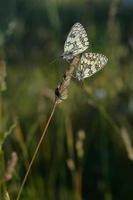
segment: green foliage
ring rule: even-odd
[[[69,89],[69,96],[68,100],[59,105],[56,111],[49,128],[44,142],[42,145],[24,188],[21,199],[26,200],[46,199],[48,200],[61,199],[79,200],[83,199],[102,200],[128,200],[133,199],[132,187],[133,173],[132,157],[133,153],[132,145],[133,111],[133,99],[132,92],[133,88],[132,61],[132,51],[133,47],[131,22],[133,17],[132,6],[116,0],[108,1],[101,0],[89,1],[41,1],[29,0],[13,1],[1,4],[2,13],[0,15],[0,60],[6,60],[7,66],[7,73],[5,67],[0,68],[0,169],[0,191],[4,192],[5,200],[9,200],[9,197],[14,200],[20,187],[24,175],[51,110],[54,98],[54,90],[62,78],[62,76],[68,64],[63,61],[59,58],[54,63],[50,64],[53,60],[59,56],[63,50],[64,41],[71,26],[77,21],[81,22],[87,31],[88,36],[90,43],[89,51],[103,53],[108,57],[109,61],[106,67],[101,71],[89,79],[86,79],[84,88],[74,79]],[[19,159],[11,180],[2,183],[6,172],[10,155],[14,150],[17,154]],[[124,128],[126,137],[122,138],[122,128]],[[1,62],[0,67],[5,65]]]

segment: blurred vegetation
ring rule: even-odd
[[[1,1],[0,12],[0,127],[0,195],[5,194],[4,200],[15,199],[27,168],[53,105],[54,90],[61,79],[64,72],[68,64],[61,60],[59,57],[63,50],[64,42],[71,26],[76,22],[80,22],[86,28],[90,44],[89,51],[103,53],[108,57],[109,61],[106,67],[101,71],[89,79],[85,79],[85,89],[81,88],[80,84],[74,80],[69,89],[69,96],[68,100],[59,105],[53,118],[44,142],[24,188],[21,199],[26,200],[45,200],[79,200],[83,199],[102,200],[129,200],[133,199],[132,181],[133,181],[133,133],[133,69],[132,71],[133,61],[132,57],[133,49],[133,2],[129,0],[72,0],[57,1],[55,0],[7,0]],[[54,63],[50,64],[56,57],[57,59]],[[4,177],[8,177],[4,181]]]

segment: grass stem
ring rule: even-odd
[[[25,175],[19,190],[16,200],[19,200],[24,186],[28,177],[30,171],[34,161],[35,161],[35,159],[37,155],[39,149],[41,145],[45,135],[46,135],[46,132],[48,128],[54,113],[56,108],[57,102],[55,101],[53,108],[47,122],[41,137],[34,152],[33,156],[30,163]]]

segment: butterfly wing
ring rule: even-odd
[[[73,57],[83,52],[88,48],[89,44],[87,34],[83,26],[79,23],[75,23],[72,27],[69,33],[65,42],[64,49],[63,58],[67,60],[73,59]]]
[[[82,80],[86,78],[91,76],[100,70],[104,67],[108,60],[109,59],[105,56],[101,54],[97,53],[84,53],[81,57],[81,59],[78,67],[76,73],[76,77],[78,80]]]

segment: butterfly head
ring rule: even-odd
[[[65,52],[60,56],[64,58],[63,59],[67,60],[68,61],[73,59],[74,58],[73,53],[74,52],[70,52],[69,51]]]
[[[83,81],[85,77],[84,71],[82,70],[77,70],[76,73],[76,77],[79,81]]]

